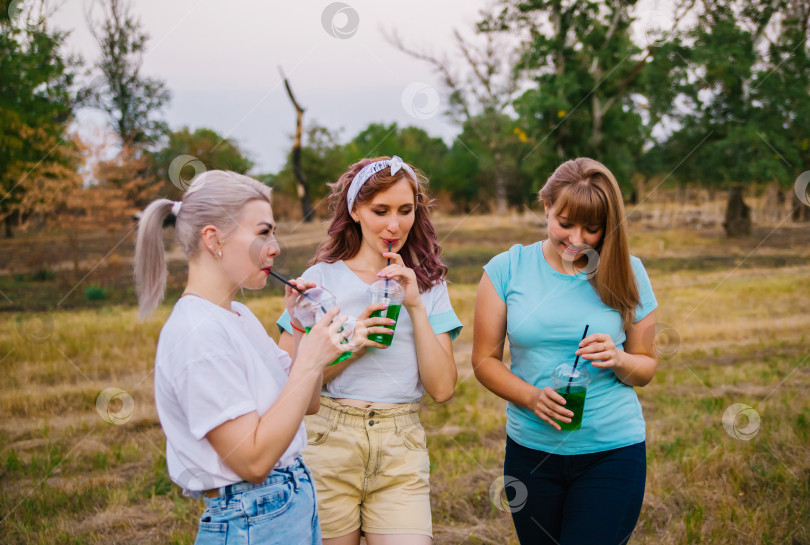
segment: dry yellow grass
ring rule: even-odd
[[[658,316],[670,334],[655,381],[639,391],[648,424],[648,482],[641,519],[631,543],[663,545],[689,543],[810,543],[810,446],[809,346],[810,298],[807,227],[783,226],[777,236],[766,237],[770,228],[731,244],[715,232],[633,230],[633,250],[646,261],[660,305]],[[201,502],[182,497],[166,475],[163,437],[154,407],[152,367],[156,338],[170,308],[163,306],[153,320],[140,325],[131,306],[33,315],[0,315],[0,543],[192,543]],[[509,513],[494,507],[489,490],[502,471],[506,404],[477,383],[469,363],[476,286],[469,282],[450,285],[454,306],[466,327],[454,345],[461,377],[455,398],[441,406],[426,400],[422,418],[428,431],[432,465],[432,495],[436,543],[516,543]],[[464,263],[478,276],[484,249],[505,249],[514,241],[541,237],[535,217],[519,218],[440,218],[439,227],[448,258]],[[733,438],[723,426],[723,413],[738,402],[752,407],[760,419],[758,431],[750,441]],[[248,303],[273,336],[283,302],[278,297],[251,297]],[[124,391],[101,414],[95,405],[100,392],[114,387]],[[302,228],[301,243],[320,232],[315,226]]]

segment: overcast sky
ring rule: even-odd
[[[387,44],[380,29],[397,29],[411,44],[439,52],[451,49],[453,27],[471,34],[479,10],[488,4],[488,0],[427,0],[391,1],[350,0],[341,4],[323,0],[295,2],[196,0],[135,0],[132,7],[151,37],[142,73],[164,80],[172,93],[172,101],[163,112],[172,129],[208,127],[237,141],[256,163],[253,173],[278,171],[283,164],[295,125],[295,112],[285,92],[277,67],[283,66],[299,102],[306,109],[305,120],[343,131],[341,136],[346,140],[373,122],[420,126],[433,135],[449,138],[458,131],[442,114],[444,104],[436,102],[442,87],[427,64],[412,59]],[[67,50],[81,54],[88,65],[97,59],[96,46],[88,31],[84,16],[88,0],[66,0],[49,24],[72,32]],[[83,112],[78,122],[86,128],[101,118]]]
[[[142,74],[163,79],[173,94],[164,116],[172,129],[208,127],[236,141],[256,163],[252,173],[274,172],[282,168],[295,125],[295,114],[276,67],[283,66],[299,102],[306,109],[305,122],[316,122],[334,130],[341,129],[344,142],[372,122],[418,126],[449,141],[459,130],[445,117],[443,88],[428,64],[407,57],[385,41],[381,29],[396,29],[410,45],[437,53],[453,52],[453,28],[471,36],[480,11],[492,4],[492,0],[348,0],[342,3],[325,0],[281,1],[161,0],[133,0],[133,8],[150,36]],[[90,0],[63,0],[50,25],[71,32],[67,50],[81,54],[88,66],[97,59],[97,47],[87,29],[84,14]],[[665,0],[646,0],[656,19],[666,15]],[[103,119],[85,112],[77,117],[84,130]]]

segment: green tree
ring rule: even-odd
[[[499,19],[489,15],[477,26],[480,40],[473,42],[463,38],[458,31],[454,32],[457,59],[451,60],[447,57],[441,58],[421,50],[411,49],[398,34],[388,36],[389,41],[401,51],[414,58],[427,62],[441,78],[448,100],[447,115],[460,126],[470,142],[462,141],[459,149],[477,147],[478,152],[473,155],[478,160],[479,186],[491,186],[491,199],[497,212],[504,213],[509,203],[510,172],[519,161],[519,157],[508,153],[513,149],[509,142],[503,140],[501,136],[508,133],[514,118],[511,105],[518,87],[518,72],[513,68],[517,62],[517,51],[497,34],[504,29]],[[459,190],[459,186],[453,182],[453,187]]]
[[[205,128],[199,128],[193,131],[184,126],[181,130],[169,132],[166,145],[157,151],[148,153],[151,159],[156,177],[162,182],[160,193],[168,198],[179,199],[182,195],[183,189],[170,180],[169,169],[173,161],[184,155],[198,159],[207,170],[217,169],[234,171],[242,174],[246,173],[253,167],[253,163],[239,147],[235,142],[218,134],[213,130]],[[190,180],[196,172],[188,165],[179,170],[179,175],[185,180]]]
[[[368,157],[387,156],[397,155],[423,172],[430,181],[429,191],[434,194],[440,191],[449,189],[447,163],[448,147],[441,138],[431,136],[421,128],[410,126],[400,128],[396,122],[388,125],[372,123],[344,146],[344,155],[349,158],[349,164]]]
[[[86,14],[87,24],[99,48],[100,57],[95,66],[100,73],[93,86],[86,90],[85,100],[87,104],[104,112],[108,117],[120,139],[123,147],[133,147],[137,149],[155,142],[169,130],[166,122],[159,117],[159,112],[170,99],[170,92],[162,81],[141,75],[143,60],[149,36],[142,29],[141,23],[132,13],[128,0],[94,0]],[[97,5],[102,11],[101,20],[95,20],[93,13]]]
[[[447,146],[441,138],[430,136],[427,132],[420,128],[410,126],[401,128],[395,122],[388,125],[372,123],[353,138],[345,145],[344,152],[350,159],[352,163],[361,159],[369,157],[398,155],[404,160],[422,170],[429,178],[433,178],[441,173],[444,157],[447,152]]]
[[[310,193],[316,205],[329,195],[330,190],[327,184],[334,182],[345,172],[348,166],[364,158],[398,155],[424,172],[430,180],[434,191],[442,189],[446,170],[445,162],[448,149],[442,139],[431,136],[422,129],[415,127],[400,128],[395,122],[388,125],[372,123],[347,142],[342,144],[338,133],[318,125],[310,126],[307,130],[301,150],[301,162],[303,174],[308,182]],[[275,176],[265,175],[260,178],[290,196],[296,195],[296,179],[294,175],[291,152],[283,169]]]
[[[18,15],[5,0],[0,2],[0,218],[5,224],[5,237],[11,237],[14,225],[23,223],[34,214],[48,215],[58,208],[60,203],[59,180],[75,175],[77,148],[68,134],[68,125],[73,117],[75,102],[72,87],[80,60],[63,55],[61,48],[67,34],[59,31],[50,31],[44,21],[35,26],[26,25],[20,18],[11,19],[11,14]]]
[[[636,20],[633,4],[618,0],[584,1],[537,0],[505,2],[499,21],[499,29],[528,35],[518,68],[535,82],[514,103],[523,127],[533,144],[524,165],[539,185],[561,161],[580,156],[589,156],[606,163],[626,189],[651,128],[640,113],[647,102],[644,93],[650,90],[650,78],[645,79],[645,73],[658,64],[656,90],[667,89],[670,66],[670,51],[653,42],[641,47],[632,40],[631,26]]]
[[[736,185],[762,184],[776,181],[784,187],[790,187],[807,163],[810,132],[805,121],[810,114],[810,67],[807,44],[810,9],[806,3],[796,1],[776,2],[762,0],[758,2],[702,2],[696,25],[686,33],[686,39],[694,45],[681,53],[687,64],[682,76],[679,95],[672,103],[673,118],[677,117],[678,127],[671,135],[648,153],[651,163],[679,166],[671,175],[680,182],[695,182],[712,189],[729,189]],[[750,223],[741,222],[742,233],[750,229]],[[727,231],[730,236],[737,234],[727,221]],[[739,198],[740,191],[729,192],[730,197]],[[777,36],[772,42],[768,35]]]
[[[344,153],[343,145],[339,141],[338,133],[316,124],[307,128],[300,151],[300,162],[303,176],[307,180],[309,195],[313,202],[314,208],[318,209],[318,205],[329,193],[329,188],[326,184],[336,181],[345,170],[350,161]],[[269,184],[285,193],[298,199],[298,182],[293,170],[293,150],[290,150],[284,168],[275,176]]]

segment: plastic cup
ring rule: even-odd
[[[336,305],[336,299],[334,295],[326,289],[322,287],[316,287],[308,290],[303,294],[299,295],[295,302],[293,309],[293,317],[299,320],[304,327],[307,334],[328,310]],[[353,329],[354,319],[350,318],[340,330],[342,334],[341,344],[346,344],[353,333]],[[352,356],[352,351],[346,351],[330,364],[330,366],[342,362]]]
[[[574,413],[570,423],[557,421],[562,430],[570,431],[579,430],[581,426],[587,390],[590,380],[590,375],[583,365],[575,367],[568,363],[561,363],[554,370],[552,374],[553,389],[566,400],[565,408]]]
[[[403,288],[395,280],[379,279],[369,286],[369,304],[385,303],[388,307],[383,310],[378,310],[371,313],[370,317],[382,317],[397,320],[400,313],[405,293]],[[386,346],[390,346],[393,340],[393,333],[387,334],[374,333],[368,335],[368,339]],[[384,326],[395,331],[396,324]]]

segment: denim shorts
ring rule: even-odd
[[[195,545],[275,544],[282,545],[321,545],[321,540],[314,483],[309,470],[299,456],[296,463],[286,467],[274,469],[262,484],[253,484],[245,481],[220,488],[218,497],[212,498],[204,497],[206,508],[201,517]]]

